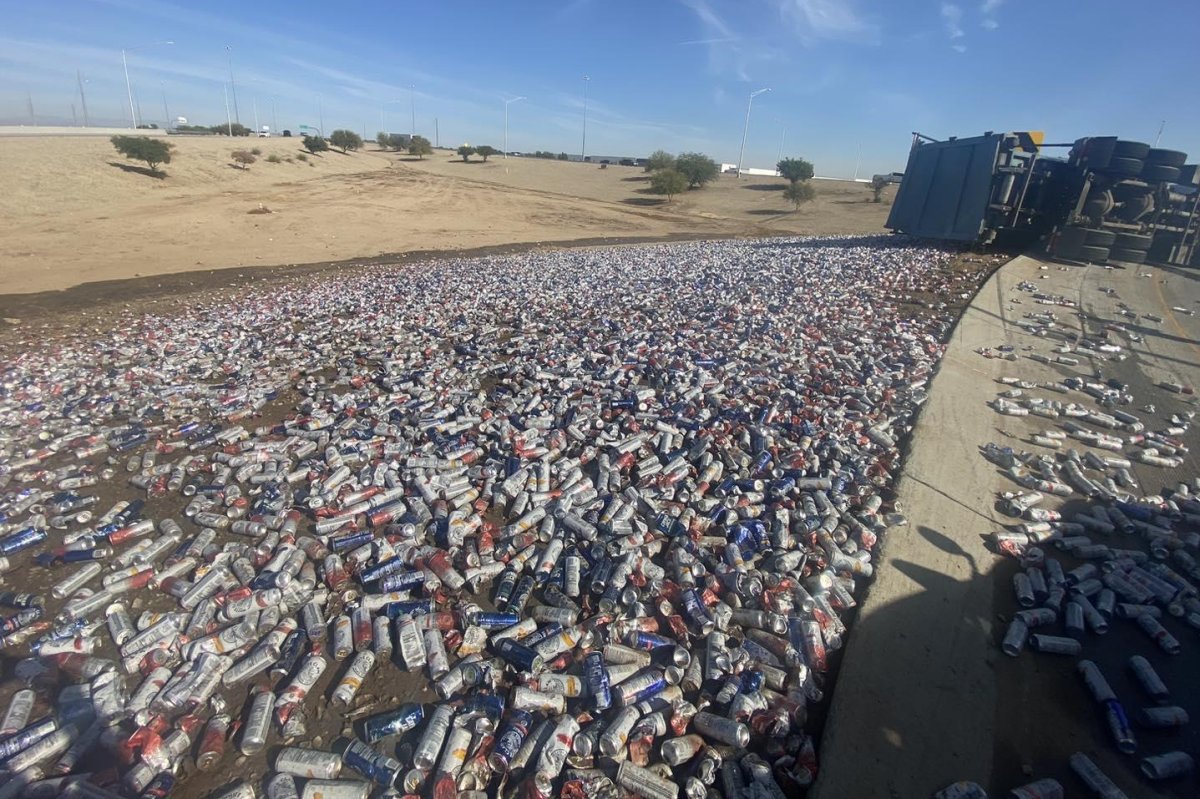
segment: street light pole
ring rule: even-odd
[[[782,157],[787,130],[785,125],[781,132],[781,136],[780,140],[779,151],[777,159],[777,163],[783,160]]]
[[[508,159],[508,132],[509,106],[511,103],[527,99],[526,97],[520,96],[515,98],[504,101],[505,116],[504,129],[504,159]]]
[[[587,74],[583,76],[584,86],[583,128],[582,137],[581,160],[586,162],[586,134],[587,120],[588,98],[588,87],[590,82],[590,78]]]
[[[165,82],[160,80],[160,85],[162,93],[163,107],[164,109],[165,129],[170,131],[171,124],[165,89]]]
[[[82,78],[81,71],[77,69],[77,78],[81,101],[84,120],[84,127],[89,127],[89,118],[86,101],[86,98],[83,85],[84,81]]]
[[[232,118],[230,114],[230,110],[228,89],[223,83],[223,94],[226,112],[227,114],[227,127],[228,135],[232,138],[233,134],[232,129]]]
[[[410,84],[410,106],[411,120],[410,141],[415,135],[415,85]]]
[[[147,45],[142,45],[132,48],[122,48],[121,54],[132,120],[134,130],[138,125],[138,116],[135,107],[134,96],[129,75],[126,52],[141,49],[158,44],[167,45],[174,45],[174,40],[169,40],[162,42],[158,42]]]
[[[232,60],[231,45],[226,45],[225,49],[227,53],[229,71],[230,75],[230,87],[233,104],[233,110],[234,120],[240,124],[240,116],[238,112],[236,93],[236,88],[232,64]]]
[[[126,50],[122,48],[121,53],[125,79],[126,83],[131,115],[132,125],[133,130],[137,128],[137,121],[134,106],[131,84],[127,65]]]
[[[750,92],[745,121],[743,136],[740,149],[736,176],[737,180],[741,178],[745,143],[747,138],[748,130],[753,99],[759,95],[770,91],[769,87]]]

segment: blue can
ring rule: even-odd
[[[472,620],[474,624],[487,630],[503,629],[515,625],[521,621],[520,614],[513,612],[480,612],[475,614]]]
[[[43,616],[44,612],[43,607],[31,607],[22,610],[18,613],[8,617],[0,618],[0,634],[8,634],[16,631],[39,619]]]
[[[433,612],[433,604],[431,599],[415,600],[394,602],[384,605],[383,609],[387,616],[391,618],[396,618],[403,615],[408,614],[415,616],[425,615]]]
[[[504,713],[505,705],[504,698],[500,695],[485,693],[473,693],[468,696],[459,712],[459,716],[477,720],[477,725],[482,722],[487,731],[494,731]],[[479,731],[480,727],[478,725],[475,730]]]
[[[382,593],[407,590],[425,584],[427,573],[416,569],[415,571],[395,571],[382,577],[377,588]]]
[[[395,557],[374,566],[364,570],[360,574],[360,579],[364,582],[371,582],[401,570],[407,565],[403,558]]]
[[[584,661],[584,676],[593,704],[593,709],[598,712],[606,711],[612,704],[612,698],[609,678],[602,654],[598,651],[592,651],[587,654]]]
[[[529,575],[525,575],[520,579],[512,597],[508,604],[508,611],[515,614],[519,617],[523,611],[532,594],[535,585],[535,581],[533,577]]]
[[[0,555],[7,555],[33,546],[47,539],[47,529],[36,527],[28,527],[0,539]]]
[[[48,716],[31,723],[12,735],[0,741],[0,760],[6,760],[15,754],[27,748],[58,729],[58,722],[52,717]]]
[[[341,756],[344,764],[351,767],[373,782],[386,788],[391,788],[399,777],[402,767],[398,761],[379,752],[361,741],[345,739],[345,743],[339,742],[335,749],[341,749]]]
[[[406,703],[395,709],[369,717],[363,721],[363,738],[369,743],[374,743],[387,737],[401,734],[415,728],[421,723],[425,716],[423,705],[416,703]]]
[[[506,569],[498,582],[493,601],[496,607],[500,610],[505,610],[510,601],[517,584],[518,576],[516,572],[511,569]]]
[[[673,647],[678,645],[678,642],[671,638],[651,632],[636,630],[630,632],[626,638],[627,645],[631,647],[646,650],[652,650],[660,647],[669,646]]]
[[[745,694],[752,694],[760,690],[764,683],[765,677],[762,671],[754,669],[748,669],[741,674],[741,684],[739,688],[739,692]]]
[[[521,643],[529,647],[534,648],[543,641],[560,634],[564,629],[561,623],[555,622],[551,622],[539,628],[532,633],[521,639]]]
[[[531,712],[518,709],[511,709],[495,739],[492,751],[488,758],[489,765],[494,772],[501,773],[507,772],[510,762],[514,758],[524,742],[533,723],[533,716]]]
[[[374,539],[374,533],[371,531],[361,531],[363,532],[352,533],[330,539],[329,544],[329,548],[335,552],[340,552],[356,548],[370,542]]]
[[[545,667],[543,659],[531,647],[510,638],[506,638],[498,642],[494,648],[496,654],[521,671],[532,672],[542,671]]]

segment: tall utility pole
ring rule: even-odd
[[[29,113],[34,127],[37,127],[37,119],[31,93],[27,91],[27,100]]]
[[[223,83],[223,92],[225,107],[227,115],[227,125],[228,135],[232,138],[233,134],[232,129],[232,119],[230,115],[230,107],[229,100],[228,89]]]
[[[256,136],[261,129],[259,124],[259,120],[257,108],[257,97],[252,98],[252,102],[255,124],[255,134]]]
[[[411,123],[410,138],[415,136],[415,85],[410,84],[410,103]]]
[[[783,152],[786,136],[787,130],[785,125],[781,132],[779,151],[777,159],[777,163],[783,160]]]
[[[169,112],[165,90],[165,82],[160,81],[160,86],[162,93],[162,97],[164,113],[164,129],[170,130],[171,126],[171,120]]]
[[[440,147],[439,121],[435,116],[435,147]]]
[[[742,140],[739,155],[736,178],[741,179],[744,150],[747,137],[751,111],[753,100],[756,96],[770,91],[769,87],[750,92],[748,103]]]
[[[122,48],[121,54],[132,122],[134,128],[136,129],[138,125],[138,114],[135,106],[134,95],[131,84],[127,62],[127,52],[137,50],[156,45],[172,45],[175,43],[171,40],[161,42],[157,42],[132,48]]]
[[[234,120],[240,124],[240,118],[238,111],[236,92],[236,88],[232,64],[232,50],[231,45],[226,45],[225,49],[227,53],[227,57],[230,77],[230,88],[232,96]]]
[[[276,115],[276,97],[272,95],[272,135],[279,135],[279,130]]]
[[[84,120],[84,127],[89,127],[89,119],[85,93],[83,85],[84,83],[81,73],[77,68],[77,80],[79,89]]]
[[[508,159],[508,132],[509,106],[511,103],[527,99],[524,95],[504,101],[505,118],[504,127],[504,158]]]
[[[1161,137],[1165,128],[1165,120],[1162,120],[1156,136],[1155,141],[1154,147],[1157,148],[1161,139]]]
[[[590,78],[587,74],[583,76],[584,86],[583,126],[581,153],[581,160],[586,162],[586,136],[587,120],[588,98],[588,87],[590,82]]]
[[[324,139],[323,120],[323,99],[319,94],[318,98],[319,118],[319,130],[320,134]]]

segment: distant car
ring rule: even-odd
[[[874,178],[880,178],[890,184],[901,184],[904,174],[899,172],[890,172],[892,173],[887,173],[875,175]]]

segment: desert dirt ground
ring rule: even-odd
[[[649,194],[642,169],[517,158],[465,162],[442,149],[423,160],[374,148],[346,155],[333,151],[299,160],[303,151],[297,138],[170,137],[176,150],[161,179],[116,153],[106,137],[0,137],[0,167],[7,180],[0,200],[0,294],[30,294],[107,281],[237,267],[306,264],[370,258],[414,251],[455,251],[503,245],[590,240],[869,233],[881,231],[889,205],[870,203],[870,190],[855,182],[817,181],[818,199],[797,212],[780,197],[783,179],[723,176],[714,184],[667,202]],[[257,163],[243,171],[229,157],[234,149],[262,148]]]

